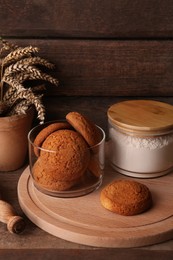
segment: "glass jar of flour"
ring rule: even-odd
[[[162,176],[173,170],[173,106],[169,104],[152,100],[130,100],[113,104],[108,110],[109,139],[108,144],[108,156],[113,167],[116,171],[132,177],[147,178]]]

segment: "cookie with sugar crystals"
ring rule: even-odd
[[[71,112],[66,115],[66,119],[73,127],[76,131],[80,133],[89,145],[90,146],[94,146],[100,142],[102,137],[100,132],[94,123],[91,121],[85,116],[77,112]]]
[[[34,151],[37,157],[38,155],[39,157],[39,149],[36,147],[41,147],[42,144],[45,139],[52,133],[58,130],[63,129],[70,129],[71,127],[71,125],[69,123],[65,122],[57,122],[53,123],[47,126],[40,131],[36,137],[34,141],[34,146],[35,144]]]
[[[69,189],[75,185],[76,184],[77,184],[80,179],[77,179],[70,181],[59,180],[59,178],[57,178],[56,170],[52,171],[48,171],[50,170],[44,168],[41,162],[40,157],[35,163],[32,170],[32,174],[33,178],[35,181],[35,183],[38,187],[46,189],[50,191],[65,191]]]
[[[48,136],[42,145],[43,150],[40,151],[40,160],[42,161],[42,165],[50,171],[56,171],[56,175],[59,180],[70,181],[78,178],[82,176],[86,170],[88,166],[90,158],[90,152],[87,143],[79,133],[73,130],[67,129],[63,129],[54,132]]]
[[[121,180],[116,180],[109,184],[104,188],[102,190],[100,195],[100,199],[102,206],[110,211],[121,215],[128,216],[139,214],[147,210],[151,207],[152,203],[152,198],[151,193],[147,186],[141,183],[132,180],[128,180],[120,179]]]

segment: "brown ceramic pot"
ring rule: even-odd
[[[31,128],[34,114],[34,109],[30,108],[26,114],[27,115],[17,115],[6,117],[0,117],[0,171],[11,171],[15,170],[19,168],[23,165],[26,158],[28,145],[27,138],[28,133]]]

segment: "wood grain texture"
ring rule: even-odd
[[[56,65],[56,71],[50,72],[60,80],[60,87],[50,87],[48,94],[53,95],[78,96],[164,96],[173,96],[173,41],[120,41],[88,40],[36,40],[14,40],[18,45],[25,46],[31,45],[40,47],[40,56],[47,58]]]
[[[166,103],[150,100],[129,100],[127,101],[118,103],[112,106],[111,107],[108,112],[108,117],[112,124],[116,126],[122,130],[135,134],[139,135],[155,134],[162,134],[173,130],[173,106]]]
[[[43,101],[46,108],[46,121],[54,120],[59,119],[64,119],[67,113],[71,111],[77,111],[82,113],[90,118],[97,124],[101,126],[107,134],[107,112],[109,107],[118,102],[119,102],[127,100],[133,100],[136,98],[134,97],[118,97],[114,96],[110,97],[94,97],[90,96],[86,97],[82,96],[76,97],[78,96],[65,97],[59,96],[61,97],[54,96],[52,97],[45,97],[44,101]],[[151,98],[149,96],[148,98],[144,97],[147,101],[147,99],[161,101],[166,102],[173,105],[173,98],[171,97],[159,97],[161,98],[155,97],[155,96]],[[135,99],[140,99],[140,97],[139,97]]]
[[[134,259],[138,259],[144,257],[155,257],[155,259],[171,259],[173,246],[173,240],[167,241],[166,242],[138,249],[103,249],[90,247],[66,241],[62,239],[55,237],[40,229],[27,218],[22,211],[18,202],[17,191],[17,187],[18,181],[28,162],[19,170],[12,172],[0,172],[0,190],[3,199],[12,204],[18,213],[25,218],[27,224],[25,232],[19,236],[11,235],[7,230],[5,225],[1,223],[0,228],[1,235],[0,238],[0,258],[15,259],[29,259],[33,258],[42,259],[44,255],[44,259],[57,259],[57,256],[63,257],[75,257],[77,255],[82,257],[86,256],[89,259],[94,257],[100,259],[103,255],[103,259],[107,258],[116,257],[122,259],[126,259],[131,256]],[[89,116],[106,130],[107,126],[107,120],[106,113],[107,107],[116,102],[126,99],[125,97],[73,97],[46,97],[45,102],[47,110],[47,115],[48,119],[63,118],[66,113],[73,110],[81,111],[83,113]],[[173,104],[173,97],[163,97],[158,100]],[[154,99],[158,99],[156,96]]]
[[[1,20],[0,27],[1,35],[5,36],[22,37],[68,37],[119,38],[154,37],[164,37],[168,38],[173,36],[173,6],[171,0],[148,0],[144,1],[140,0],[134,0],[133,3],[129,0],[121,1],[123,0],[84,0],[70,0],[72,1],[61,0],[57,1],[53,0],[25,0],[21,2],[20,0],[7,0],[5,1],[1,1],[0,14]]]
[[[114,180],[123,179],[132,179],[126,176],[123,176],[114,171],[110,166],[106,165],[104,179],[101,187],[95,191],[85,196],[78,197],[73,199],[69,198],[64,199],[45,195],[37,190],[34,186],[30,174],[29,167],[27,167],[21,176],[18,185],[18,196],[19,202],[23,210],[30,220],[42,229],[51,234],[69,241],[91,246],[101,247],[130,248],[144,246],[162,242],[173,238],[173,229],[172,225],[173,219],[173,209],[169,206],[173,201],[172,181],[173,177],[172,173],[169,174],[160,178],[146,179],[140,179],[140,182],[148,186],[151,192],[153,201],[153,207],[149,210],[141,214],[134,216],[122,216],[111,212],[102,207],[100,200],[100,193],[103,188]]]
[[[39,249],[32,249],[32,252],[30,249],[18,250],[14,249],[0,250],[0,255],[1,259],[5,259],[12,260],[16,259],[19,260],[30,260],[31,258],[41,260],[41,259],[48,260],[55,260],[59,259],[66,260],[77,260],[75,259],[81,260],[96,259],[94,260],[117,259],[125,260],[129,259],[138,260],[142,258],[144,259],[163,260],[167,260],[172,259],[172,251],[160,250],[152,250],[154,251],[143,249],[116,249],[108,248],[104,249],[104,248],[100,249],[94,248],[94,250],[86,248],[81,250],[77,249],[70,249],[66,250],[62,249],[46,249],[43,248]]]

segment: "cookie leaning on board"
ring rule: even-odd
[[[67,122],[52,123],[39,132],[34,141],[35,146],[34,151],[38,159],[35,164],[33,168],[33,173],[34,177],[40,185],[48,189],[60,191],[67,190],[71,187],[78,183],[86,171],[87,167],[97,178],[100,174],[99,162],[95,159],[94,154],[96,148],[95,145],[101,141],[102,137],[95,124],[86,117],[77,112],[71,112],[66,115]],[[56,151],[56,153],[47,153],[45,152],[46,149]],[[45,149],[45,150],[39,150],[38,147]],[[63,146],[63,149],[60,148]]]

